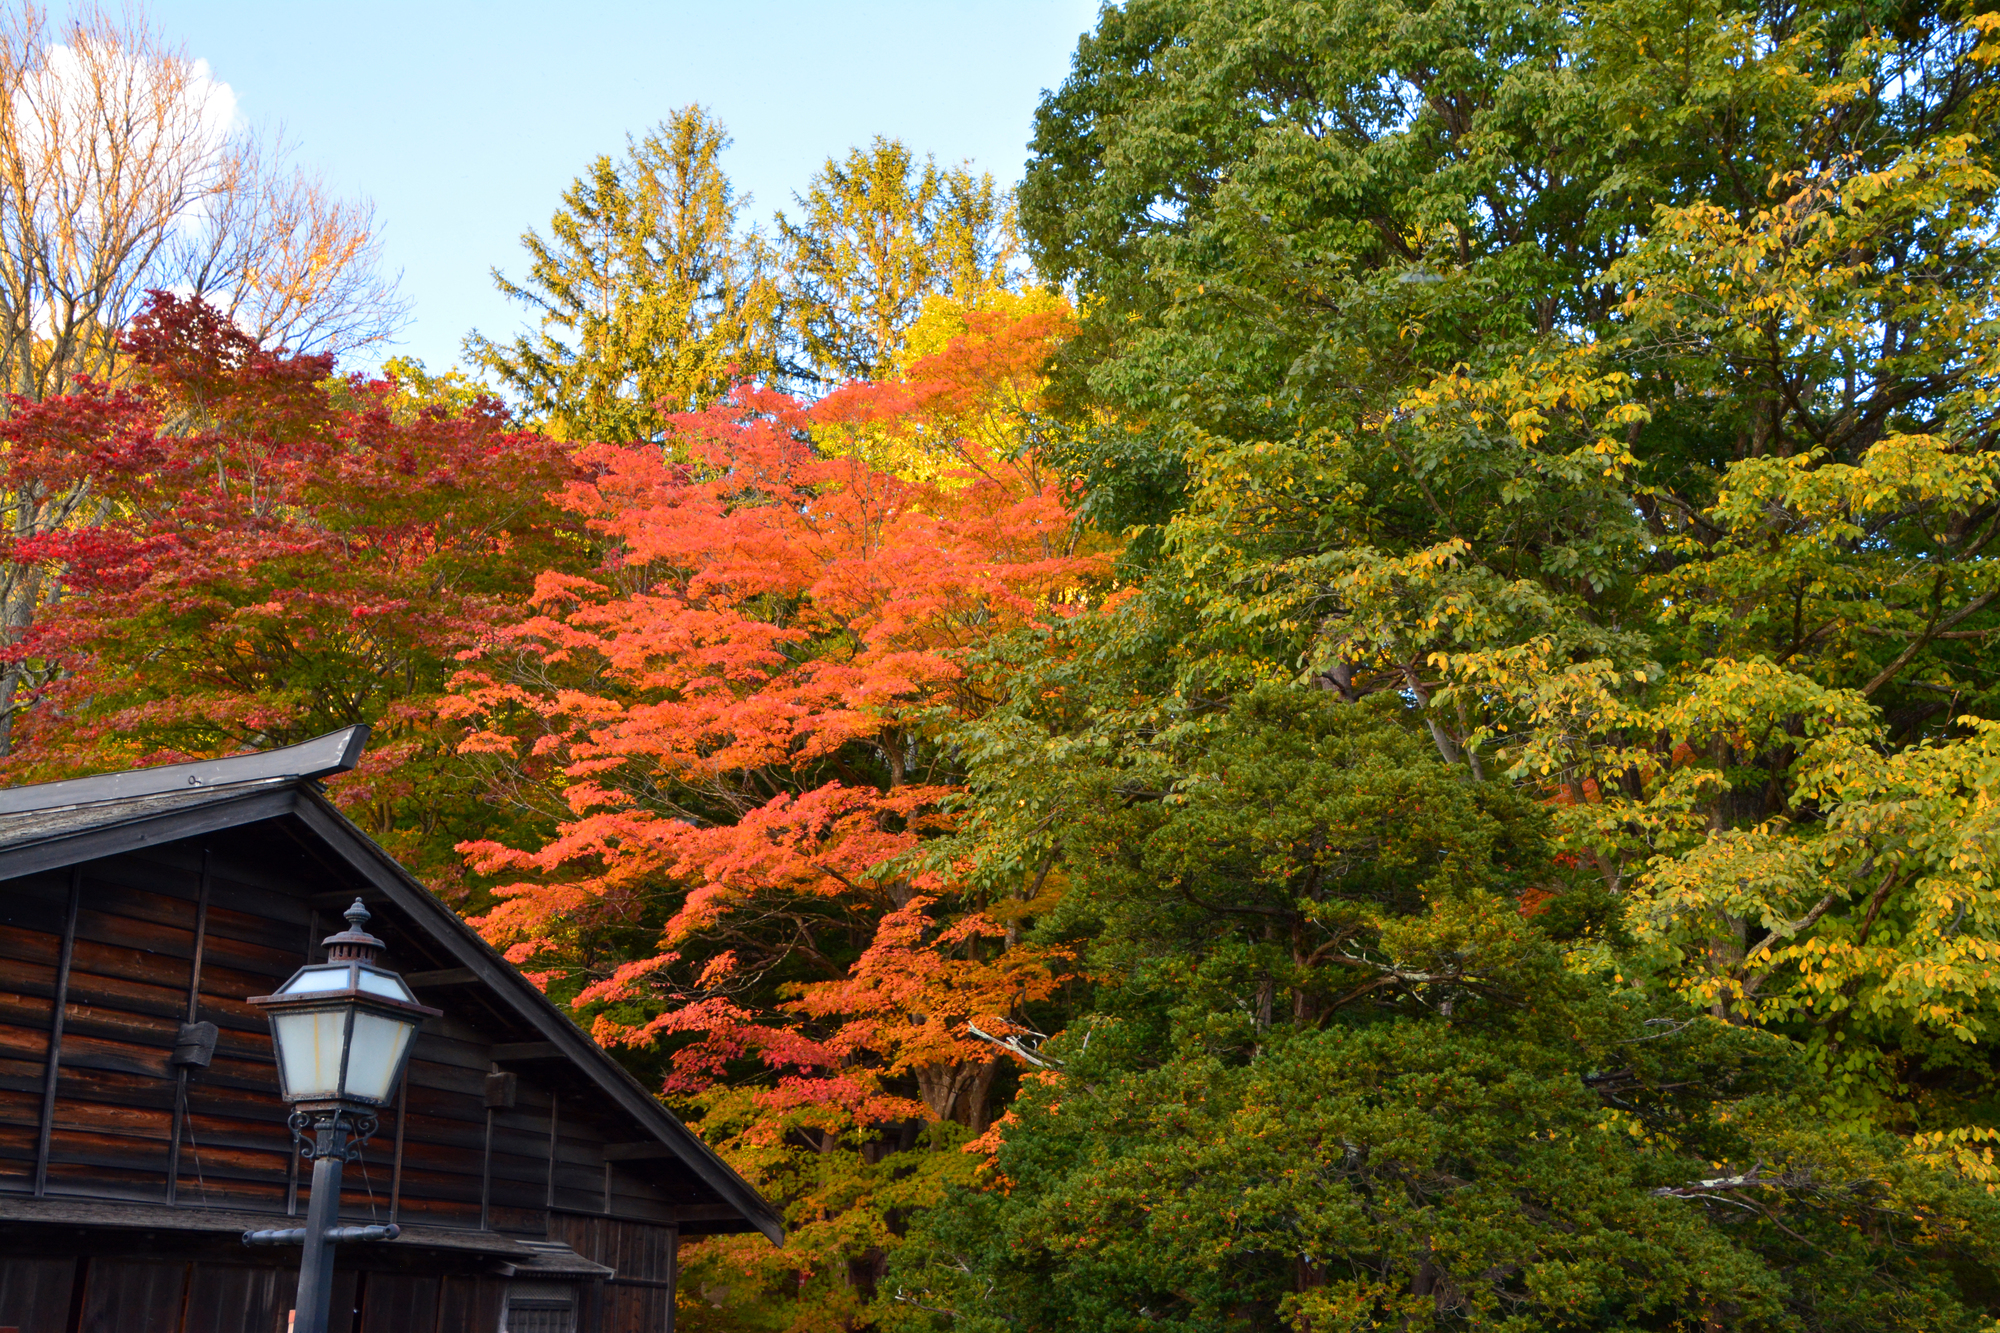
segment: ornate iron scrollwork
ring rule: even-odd
[[[321,1153],[315,1137],[321,1132],[337,1128],[346,1130],[349,1138],[341,1150],[342,1160],[349,1163],[359,1161],[365,1147],[379,1128],[379,1116],[369,1112],[337,1108],[330,1111],[307,1112],[295,1111],[287,1119],[298,1155],[305,1161],[314,1161]]]
[[[301,1111],[294,1111],[288,1118],[287,1122],[295,1149],[302,1158],[310,1162],[315,1156],[314,1146],[306,1137],[306,1133],[313,1127],[313,1116]]]

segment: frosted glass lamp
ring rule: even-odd
[[[357,1108],[381,1107],[392,1098],[413,1039],[423,1020],[442,1012],[419,1004],[403,978],[376,963],[384,943],[362,929],[370,916],[358,898],[345,915],[350,929],[327,938],[328,961],[302,967],[272,995],[253,997],[248,1002],[263,1009],[270,1024],[283,1098],[309,1106],[341,1104]]]

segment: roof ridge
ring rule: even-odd
[[[78,778],[0,789],[0,815],[40,812],[204,789],[240,786],[263,782],[296,782],[353,770],[372,729],[360,723],[290,746],[221,758],[118,771]]]

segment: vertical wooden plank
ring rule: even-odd
[[[195,926],[186,1012],[186,1021],[192,1023],[199,1020],[199,999],[212,880],[210,849],[203,848],[197,897]]]
[[[199,997],[211,884],[211,851],[204,846],[201,856],[185,1022],[191,1024],[199,1020]],[[187,1095],[190,1072],[188,1065],[178,1065],[176,1069],[176,1088],[167,1173],[166,1204],[174,1207],[177,1203],[181,1144],[187,1121]]]
[[[606,1321],[607,1333],[660,1333],[661,1319],[657,1309],[659,1291],[653,1288],[609,1284],[607,1289],[609,1316]]]
[[[287,1193],[287,1216],[296,1216],[298,1211],[300,1174],[300,1156],[295,1150],[289,1159]],[[302,955],[307,965],[312,962],[319,929],[319,912],[315,907],[309,914],[305,939],[302,948]]]
[[[90,1262],[82,1311],[81,1328],[89,1333],[179,1333],[184,1310],[188,1271],[187,1263],[131,1261],[97,1258]]]
[[[341,1270],[337,1268],[334,1275],[326,1333],[359,1333],[363,1326],[361,1320],[361,1305],[364,1298],[368,1275],[351,1269]]]
[[[494,1109],[490,1106],[485,1109],[485,1127],[482,1160],[479,1229],[489,1230],[491,1186],[492,1176],[491,1170],[494,1122]]]
[[[555,1205],[556,1179],[559,1140],[558,1131],[560,1102],[559,1095],[552,1091],[550,1097],[549,1120],[550,1124],[545,1208],[553,1209]]]
[[[577,1333],[605,1333],[605,1284],[600,1280],[586,1280],[578,1283]]]
[[[471,1277],[446,1277],[441,1280],[441,1290],[437,1325],[438,1333],[468,1333],[477,1328],[476,1320],[478,1293],[478,1280]]]
[[[16,1327],[26,1333],[64,1333],[68,1325],[76,1262],[72,1258],[44,1259],[0,1258],[0,1327]]]
[[[679,1272],[678,1251],[678,1227],[666,1229],[666,1263],[665,1276],[670,1284],[663,1295],[666,1314],[664,1333],[673,1333],[677,1304],[676,1295],[678,1291]]]
[[[473,1303],[471,1328],[476,1330],[499,1329],[504,1310],[507,1280],[503,1278],[482,1277],[475,1280],[475,1298]]]
[[[437,1329],[440,1303],[440,1279],[432,1275],[378,1272],[370,1272],[367,1277],[361,1303],[359,1333],[433,1333]]]
[[[189,1282],[186,1318],[180,1333],[281,1333],[286,1314],[292,1308],[296,1285],[296,1272],[283,1268],[265,1268],[197,1263]]]
[[[83,873],[82,865],[72,868],[70,895],[68,902],[52,1007],[51,1032],[39,1129],[33,1189],[34,1197],[45,1197],[69,978],[73,957],[81,894]]]
[[[392,1224],[397,1221],[400,1206],[404,1161],[405,1126],[408,1098],[409,1067],[407,1060],[399,1080],[396,1114],[389,1220]]]

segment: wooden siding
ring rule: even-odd
[[[21,1333],[283,1333],[296,1291],[296,1273],[276,1268],[198,1262],[90,1256],[78,1259],[0,1259],[0,1328],[18,1328]],[[509,1283],[506,1278],[341,1270],[336,1273],[329,1333],[497,1333]],[[666,1333],[669,1323],[602,1325],[592,1320],[578,1325],[588,1333]],[[581,1301],[591,1315],[602,1302]]]
[[[200,953],[198,1017],[220,1028],[213,1062],[185,1077],[168,1063],[194,971],[196,899],[203,874],[200,848],[174,846],[88,863],[82,874],[42,1194],[166,1203],[177,1107],[181,1124],[172,1195],[176,1204],[279,1213],[302,1213],[310,1188],[294,1179],[285,1105],[278,1099],[267,1025],[246,999],[272,990],[309,957],[308,944],[337,924],[304,904],[302,894],[220,854],[211,856]],[[400,1106],[388,1110],[361,1166],[349,1170],[343,1215],[540,1235],[550,1205],[672,1223],[676,1204],[706,1197],[691,1173],[674,1161],[648,1164],[649,1181],[624,1162],[605,1170],[604,1144],[618,1134],[578,1098],[551,1126],[552,1094],[527,1071],[519,1079],[514,1107],[488,1109],[483,1094],[496,1038],[449,1014],[427,1026],[414,1047]],[[33,1190],[55,1000],[71,873],[51,870],[0,886],[0,960],[11,983],[0,996],[0,1192]]]
[[[0,1263],[0,1327],[18,1328],[24,1333],[63,1333],[68,1328],[78,1260],[71,1258],[34,1258],[14,1256]]]
[[[0,1194],[302,1217],[308,1201],[278,1096],[267,1024],[246,998],[274,990],[338,925],[330,900],[357,887],[297,853],[283,857],[227,831],[0,882]],[[578,1284],[583,1333],[664,1333],[671,1329],[677,1217],[712,1212],[717,1198],[684,1163],[668,1157],[607,1159],[606,1149],[639,1133],[623,1112],[579,1091],[573,1066],[542,1056],[514,1061],[513,1105],[487,1106],[496,1045],[532,1052],[534,1033],[502,1025],[493,1006],[461,981],[424,997],[448,1012],[419,1035],[398,1101],[344,1184],[343,1217],[561,1240],[617,1275]],[[31,1333],[279,1333],[297,1279],[288,1250],[227,1256],[208,1241],[157,1229],[133,1249],[108,1231],[69,1231],[44,1243],[0,1243],[0,1327]],[[393,1245],[342,1247],[333,1328],[351,1333],[440,1333],[498,1329],[508,1281],[438,1266]],[[410,973],[448,970],[455,960],[407,932],[386,910],[370,926],[390,943],[388,964]],[[181,1069],[170,1062],[180,1024],[194,1017],[218,1025],[214,1060],[205,1068]]]
[[[670,1333],[673,1325],[674,1295],[677,1278],[677,1237],[672,1231],[606,1217],[557,1213],[552,1216],[550,1234],[583,1256],[616,1269],[616,1276],[604,1282],[601,1296],[600,1333]]]

